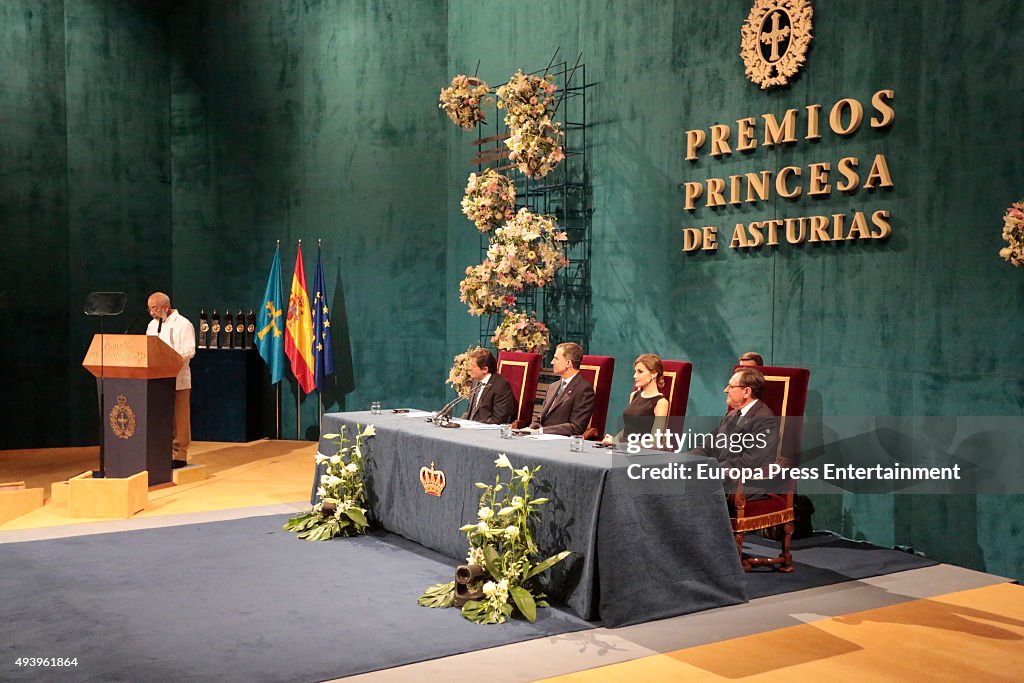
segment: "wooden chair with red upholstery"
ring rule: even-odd
[[[744,494],[742,482],[736,483],[733,492],[728,495],[730,518],[736,544],[744,570],[749,571],[752,567],[765,565],[778,566],[780,572],[793,572],[790,545],[794,528],[794,508],[795,482],[790,479],[773,481],[770,492],[763,496],[748,500]],[[775,462],[784,467],[798,466],[799,455],[809,379],[809,369],[774,366],[757,366],[765,378],[765,386],[760,399],[780,417],[778,439],[779,444]],[[743,546],[745,533],[779,526],[783,526],[780,553],[778,557],[755,557],[744,555]]]
[[[515,421],[512,426],[516,428],[525,427],[531,425],[542,362],[541,354],[523,352],[501,351],[498,355],[497,364],[499,373],[510,383],[518,408]]]
[[[669,416],[667,428],[673,432],[682,433],[686,411],[692,375],[692,364],[688,362],[662,359],[665,383],[661,390],[662,394],[669,402]]]
[[[592,384],[595,394],[595,405],[588,427],[584,432],[584,439],[591,440],[601,440],[604,436],[613,376],[615,359],[609,356],[584,355],[579,368],[580,372]]]

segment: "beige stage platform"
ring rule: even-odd
[[[595,683],[609,681],[842,681],[1019,680],[1024,664],[1024,588],[1003,578],[948,565],[937,566],[759,599],[749,603],[617,629],[591,629],[368,673],[346,679],[372,683],[416,683],[465,679],[468,671],[495,683],[549,679],[566,683]],[[150,491],[148,507],[128,520],[72,520],[51,503],[0,526],[0,544],[70,536],[294,512],[307,508],[316,446],[308,442],[262,441],[247,444],[197,443],[192,460],[209,465],[208,480]],[[0,481],[24,481],[27,487],[45,487],[96,466],[95,451],[62,449],[56,452],[0,452]]]
[[[287,504],[289,510],[308,501],[317,445],[311,442],[262,440],[245,444],[205,442],[194,443],[190,451],[190,461],[206,465],[206,478],[198,481],[150,489],[144,510],[131,516],[132,520],[164,516]],[[98,466],[98,452],[96,448],[0,451],[0,476],[6,481],[23,480],[27,487],[43,488],[46,494],[46,505],[0,525],[0,532],[94,523],[95,519],[71,517],[59,494],[55,504],[52,494],[52,485],[72,478]]]

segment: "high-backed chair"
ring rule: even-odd
[[[790,547],[794,526],[794,502],[795,484],[791,479],[775,483],[773,488],[782,491],[749,500],[745,497],[742,482],[735,483],[735,489],[728,496],[731,523],[738,552],[745,572],[759,565],[779,565],[779,571],[790,573],[793,569]],[[780,417],[777,450],[775,462],[785,467],[792,467],[798,464],[809,378],[809,369],[774,366],[758,366],[765,378],[765,386],[760,399]],[[744,533],[782,525],[781,551],[778,557],[752,557],[743,554]]]
[[[498,371],[510,384],[518,406],[517,413],[513,426],[517,428],[531,425],[542,362],[541,354],[523,352],[501,351],[498,356]]]
[[[665,382],[661,392],[669,402],[669,418],[667,426],[672,432],[682,433],[692,375],[692,364],[688,362],[669,360],[662,360]]]
[[[579,371],[592,384],[595,394],[595,401],[594,410],[589,424],[583,435],[586,440],[599,440],[604,437],[614,368],[615,358],[607,356],[583,355]]]

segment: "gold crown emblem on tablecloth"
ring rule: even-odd
[[[741,55],[746,68],[746,76],[764,90],[785,84],[803,67],[812,37],[812,26],[813,10],[809,0],[756,0],[741,30]]]
[[[446,485],[446,478],[443,471],[434,469],[434,463],[432,462],[429,469],[426,467],[421,467],[420,472],[420,479],[425,493],[439,497]]]
[[[118,438],[127,440],[134,436],[136,428],[136,416],[134,410],[128,405],[126,396],[122,395],[118,395],[116,399],[116,404],[111,411],[109,415],[109,423],[114,434]]]

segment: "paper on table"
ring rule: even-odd
[[[434,414],[427,411],[412,409],[406,413],[402,413],[403,416],[408,417],[415,417],[417,418],[428,417]]]
[[[479,430],[498,430],[501,425],[483,423],[458,419],[460,420],[456,420],[463,428]]]
[[[525,436],[529,438],[536,440],[563,440],[571,437],[561,435],[536,433]]]

